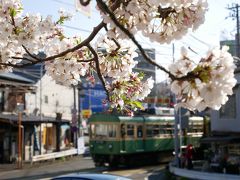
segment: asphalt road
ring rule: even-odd
[[[21,179],[22,180],[48,180],[54,177],[71,173],[79,172],[90,173],[98,173],[113,174],[127,177],[134,180],[168,180],[165,175],[165,168],[166,164],[157,165],[151,166],[145,166],[129,168],[123,167],[116,169],[111,169],[106,167],[96,168],[91,158],[92,157],[88,157],[76,156],[66,160],[61,160],[39,163],[32,166],[29,164],[25,164],[23,169],[18,169],[14,168],[6,169],[0,172],[0,179],[17,180]]]
[[[166,168],[165,170],[166,164],[159,164],[161,165],[147,166],[135,167],[128,169],[130,168],[119,168],[114,170],[108,169],[109,170],[105,170],[101,173],[112,174],[127,177],[134,180],[169,180],[167,175],[166,174]]]

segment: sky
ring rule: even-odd
[[[191,55],[195,57],[196,61],[202,57],[209,49],[219,45],[219,41],[227,39],[233,39],[236,32],[236,19],[230,17],[231,11],[226,7],[231,7],[236,3],[240,5],[240,0],[208,0],[209,9],[205,16],[205,22],[194,32],[190,32],[184,37],[180,40],[176,41],[170,44],[165,44],[153,43],[149,41],[141,35],[137,36],[138,41],[146,48],[155,48],[156,56],[156,61],[166,67],[174,60],[177,60],[180,54],[179,51],[182,46],[189,47],[194,50],[197,54],[193,53],[193,51]],[[85,38],[90,33],[94,26],[96,26],[101,20],[99,14],[95,8],[95,1],[91,1],[93,2],[91,6],[92,10],[91,17],[88,17],[75,10],[74,0],[23,0],[24,12],[39,13],[44,16],[51,15],[55,18],[57,18],[57,11],[62,8],[75,14],[72,21],[66,23],[66,26],[64,27],[66,34],[70,36],[79,35]],[[157,81],[160,82],[166,79],[166,75],[158,70],[157,72]],[[173,55],[173,43],[175,52]]]

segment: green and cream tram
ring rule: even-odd
[[[89,120],[90,128],[90,153],[96,165],[103,165],[107,163],[111,166],[115,166],[119,164],[131,164],[134,162],[138,162],[142,160],[147,161],[145,160],[154,161],[152,160],[163,161],[170,160],[174,147],[174,116],[144,115],[137,115],[132,117],[128,116],[112,114],[93,114]],[[203,118],[201,117],[194,116],[189,118],[188,126],[182,130],[182,145],[193,144],[196,148],[199,145],[198,140],[202,137],[203,123]]]

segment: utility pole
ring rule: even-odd
[[[230,16],[234,18],[235,19],[236,17],[236,25],[237,33],[235,37],[236,43],[236,53],[237,57],[239,57],[240,59],[240,46],[239,31],[239,10],[240,6],[237,4],[232,4],[232,7],[227,6],[229,7],[227,8],[233,12]]]
[[[21,169],[22,167],[22,136],[21,125],[22,117],[22,113],[20,110],[18,113],[18,168]]]
[[[78,126],[77,121],[77,116],[76,101],[76,86],[73,86],[73,93],[74,101],[72,113],[72,126],[73,134],[74,144],[77,149],[78,132],[77,130]]]
[[[18,102],[17,103],[18,119],[18,162],[17,166],[20,170],[22,167],[22,155],[23,141],[22,136],[23,138],[22,125],[22,114],[24,107],[23,102],[22,104],[22,99],[20,99],[20,101],[18,99],[16,100],[20,102]]]
[[[174,163],[176,167],[179,167],[180,162],[179,153],[179,136],[178,138],[179,130],[179,116],[178,111],[179,113],[178,108],[177,110],[174,106],[174,121],[175,119],[174,124],[174,148],[175,156]],[[172,52],[173,64],[175,61],[175,46],[173,42],[172,47]],[[174,96],[173,100],[174,98],[174,105],[178,104],[177,103],[176,95],[172,95]]]
[[[39,153],[41,156],[42,152],[42,84],[43,68],[43,62],[41,62],[40,67],[40,92],[39,96],[40,96],[39,98],[40,102],[39,106],[40,120],[40,130],[39,134],[40,134],[39,138],[40,144],[40,149]]]

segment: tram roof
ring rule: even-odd
[[[173,121],[174,119],[174,117],[172,116],[152,116],[146,115],[130,116],[121,115],[113,114],[95,114],[90,117],[89,122],[145,122],[143,121],[151,122],[168,121]]]

